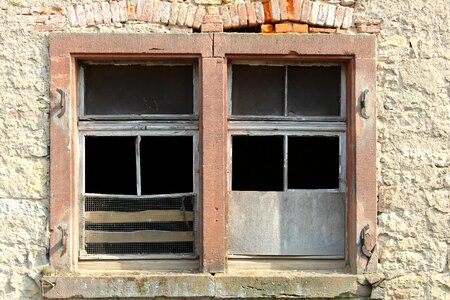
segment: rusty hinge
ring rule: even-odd
[[[67,249],[67,242],[68,234],[66,228],[61,227],[63,226],[58,226],[58,228],[61,232],[61,246],[62,248],[60,256],[61,257],[66,253]]]
[[[375,249],[376,245],[376,238],[373,233],[370,232],[370,228],[369,224],[366,224],[362,229],[360,234],[361,246],[361,250],[364,255],[369,258],[371,257]]]
[[[66,108],[66,94],[64,90],[59,88],[56,89],[56,90],[59,95],[60,105],[60,111],[57,116],[60,118],[65,114]]]
[[[361,115],[364,119],[368,119],[370,117],[367,113],[368,101],[369,103],[370,95],[370,90],[368,89],[363,89],[365,90],[361,93],[360,102],[360,111]]]

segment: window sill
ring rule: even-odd
[[[98,298],[134,298],[138,297],[195,298],[321,298],[334,298],[338,297],[353,298],[364,298],[377,299],[368,280],[362,275],[335,273],[271,271],[242,271],[230,273],[218,273],[214,275],[207,273],[152,273],[148,272],[94,273],[71,273],[48,275],[44,276],[42,280],[43,297],[47,299],[54,299],[77,298],[83,299]]]

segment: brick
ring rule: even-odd
[[[221,23],[205,23],[201,24],[201,32],[223,32],[223,24]]]
[[[86,26],[86,22],[85,11],[83,5],[77,5],[75,11],[76,11],[77,19],[79,26],[85,27]]]
[[[125,0],[122,0],[118,2],[119,8],[119,14],[120,22],[126,22],[128,20],[128,16],[127,3]]]
[[[248,21],[248,25],[251,27],[253,27],[257,25],[256,17],[256,13],[252,2],[248,2],[244,5],[246,5],[247,15]]]
[[[234,29],[239,28],[240,22],[239,24],[239,19],[238,8],[236,4],[232,4],[228,6],[230,14],[230,15],[232,23],[232,28]]]
[[[144,10],[142,16],[142,20],[146,22],[147,22],[151,21],[153,16],[154,0],[146,0],[145,7],[144,5]]]
[[[194,19],[193,28],[196,29],[200,29],[201,24],[203,20],[203,18],[205,14],[206,10],[204,7],[205,6],[198,6]]]
[[[190,2],[188,9],[186,17],[186,21],[185,22],[186,26],[191,27],[193,26],[195,15],[197,8],[197,6],[191,3]]]
[[[335,18],[334,25],[333,27],[340,28],[342,24],[345,14],[345,7],[341,6],[337,6],[335,14]]]
[[[36,16],[32,16],[32,22],[35,23],[40,23],[44,24],[49,18],[49,16],[47,15],[34,15]]]
[[[379,33],[381,30],[381,25],[379,24],[356,24],[356,28],[358,33]]]
[[[131,20],[136,20],[136,5],[135,3],[131,1],[127,1],[127,11],[128,19]]]
[[[45,24],[50,25],[54,25],[58,24],[65,25],[66,21],[66,17],[63,15],[50,15],[48,19],[45,23]]]
[[[159,22],[163,24],[168,24],[170,17],[170,9],[171,3],[169,2],[161,2],[161,17]]]
[[[284,21],[285,21],[289,19],[288,14],[288,0],[279,0],[280,15],[280,19]]]
[[[275,32],[278,33],[285,33],[292,32],[293,27],[292,24],[293,23],[287,22],[285,23],[279,23],[275,24]]]
[[[334,28],[330,28],[314,27],[309,27],[309,32],[312,33],[336,33],[336,29]]]
[[[247,27],[248,25],[248,20],[246,6],[245,4],[241,3],[242,4],[238,4],[238,8],[239,22],[240,27]]]
[[[308,24],[313,24],[313,25],[317,24],[319,12],[320,10],[320,3],[318,2],[312,2],[312,3],[308,19]]]
[[[302,33],[308,33],[308,28],[309,28],[308,24],[300,24],[294,23],[293,26],[293,32]]]
[[[341,27],[344,29],[348,29],[352,24],[353,19],[353,15],[354,9],[352,8],[346,7],[345,10],[345,14]]]
[[[136,5],[136,19],[140,21],[145,21],[145,17],[144,14],[147,0],[137,0]]]
[[[117,1],[111,1],[110,4],[112,19],[113,22],[116,23],[120,23],[119,11],[119,7]]]
[[[33,30],[43,32],[47,32],[60,31],[64,29],[64,25],[62,24],[54,24],[50,25],[38,24],[39,25],[34,25],[32,28]]]
[[[325,26],[329,27],[333,27],[335,19],[336,10],[336,6],[334,5],[329,5],[328,10],[327,18],[325,24]]]
[[[63,10],[60,6],[45,6],[47,7],[42,7],[36,10],[33,11],[36,12],[40,14],[45,14],[49,15],[50,14],[54,15],[55,14],[61,14]]]
[[[263,24],[265,21],[265,17],[263,4],[260,2],[253,2],[253,4],[256,16],[256,23],[259,24]]]
[[[222,5],[224,6],[220,6],[220,12],[222,19],[224,30],[231,29],[232,26],[231,19],[228,9],[228,6]]]
[[[111,17],[110,6],[108,2],[101,2],[102,12],[102,13],[104,24],[110,24],[111,22]]]
[[[203,23],[222,23],[222,19],[220,15],[214,15],[206,14],[203,19]]]
[[[213,15],[220,15],[219,6],[206,6],[206,14]]]
[[[277,22],[281,20],[280,9],[280,4],[279,0],[271,0],[269,1],[270,11],[270,15],[271,19],[273,22]]]
[[[154,7],[153,11],[152,22],[157,23],[161,22],[162,2],[158,0],[155,0],[154,3]]]
[[[169,21],[169,25],[176,25],[177,23],[179,11],[179,4],[176,2],[172,2],[170,8],[170,14]]]
[[[272,24],[264,24],[262,25],[261,26],[261,32],[264,33],[272,33],[274,29]]]
[[[307,24],[309,16],[311,8],[311,4],[312,4],[310,0],[304,0],[302,4],[302,8],[300,16],[300,21]]]
[[[78,26],[75,10],[73,6],[68,6],[67,9],[67,13],[69,24],[74,27],[77,26]]]
[[[328,11],[328,7],[329,5],[325,3],[320,3],[320,6],[318,15],[317,24],[321,26],[324,26],[325,23],[327,18]]]
[[[296,21],[300,21],[302,8],[303,1],[301,0],[293,0],[292,6],[293,6],[292,14],[291,19],[292,20]]]
[[[92,5],[94,17],[94,20],[95,24],[100,25],[98,24],[103,24],[103,19],[102,10],[100,2],[94,2]]]
[[[93,5],[91,4],[86,4],[84,8],[85,8],[86,16],[86,22],[88,26],[92,26],[95,25],[95,20],[94,16]]]
[[[265,22],[270,23],[271,21],[271,20],[270,3],[268,2],[263,2],[262,5],[263,5],[264,15]]]
[[[188,8],[188,4],[184,3],[180,3],[179,8],[179,12],[177,21],[177,25],[182,26],[186,25],[185,24],[187,13]]]

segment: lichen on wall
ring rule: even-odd
[[[355,8],[354,25],[347,34],[376,34],[378,39],[377,104],[377,163],[379,224],[378,233],[379,269],[385,280],[377,283],[382,289],[377,290],[387,299],[450,299],[450,113],[450,13],[448,0],[420,1],[358,0],[348,1],[327,1]],[[0,230],[0,299],[40,299],[40,285],[41,271],[48,265],[49,237],[48,227],[49,177],[49,77],[48,36],[50,32],[69,32],[176,33],[191,32],[190,28],[147,22],[132,22],[122,25],[112,23],[84,27],[70,26],[66,8],[79,4],[92,4],[89,0],[58,1],[28,0],[0,0]]]

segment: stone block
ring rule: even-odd
[[[222,5],[224,6],[220,6],[219,11],[220,9],[220,16],[221,14],[224,30],[231,29],[232,26],[231,17],[229,13],[228,6]]]
[[[317,21],[317,25],[322,26],[324,26],[327,18],[328,10],[329,5],[325,3],[320,3],[320,6]]]
[[[110,2],[111,14],[113,23],[120,23],[119,8],[118,2],[116,1],[112,1]]]
[[[101,2],[102,13],[103,19],[104,24],[108,24],[107,25],[111,23],[111,19],[110,4],[107,2]]]
[[[169,2],[164,2],[166,1],[162,2],[161,3],[161,15],[160,20],[159,22],[163,24],[168,24],[170,16],[170,11],[171,3]]]
[[[308,21],[311,8],[312,2],[309,0],[303,0],[301,13],[300,14],[300,21],[303,23],[307,23]]]
[[[334,26],[332,27],[340,28],[342,24],[345,14],[345,7],[341,6],[337,6],[335,14]]]
[[[228,7],[231,19],[232,24],[232,28],[234,29],[239,28],[239,19],[238,8],[236,4],[230,4]]]
[[[321,3],[319,2],[312,2],[307,23],[310,24],[315,25],[317,24],[320,10]]]
[[[280,5],[280,4],[279,0],[271,0],[269,1],[270,11],[270,17],[273,22],[277,22],[281,20]]]
[[[204,6],[198,6],[194,19],[193,26],[193,28],[198,29],[200,29],[200,27],[202,23],[204,16],[206,12],[206,10]]]
[[[127,6],[127,2],[124,0],[122,0],[118,2],[119,6],[119,16],[120,22],[126,22],[128,19]]]
[[[291,20],[299,22],[301,19],[301,14],[303,2],[303,0],[293,0],[293,4]]]
[[[144,14],[147,0],[135,0],[137,1],[136,6],[136,19],[140,21],[145,21],[145,17]]]
[[[86,20],[85,11],[83,5],[77,5],[75,10],[76,12],[78,25],[82,27],[85,27],[86,25]]]
[[[142,19],[146,22],[147,22],[151,21],[153,17],[153,13],[154,5],[155,0],[146,0],[145,7],[144,5],[144,10],[142,15]]]
[[[186,19],[187,15],[188,8],[188,4],[184,3],[180,3],[179,8],[178,18],[177,21],[177,25],[182,26],[186,25],[185,24]]]
[[[293,32],[300,33],[308,33],[308,26],[309,28],[308,24],[302,24],[294,23],[293,26]]]
[[[265,17],[263,4],[260,2],[253,2],[253,4],[256,16],[256,23],[259,24],[263,24],[265,21]]]
[[[194,0],[195,4],[200,5],[218,5],[222,4],[222,0]]]
[[[238,3],[238,8],[239,22],[239,26],[242,27],[247,27],[248,25],[248,21],[246,5],[243,3],[239,4]]]
[[[197,6],[189,2],[188,9],[185,22],[186,26],[191,27],[193,26],[195,16],[197,8]]]
[[[84,8],[85,8],[86,18],[86,20],[87,26],[91,26],[95,25],[95,22],[93,8],[92,4],[86,4]]]
[[[275,32],[278,33],[285,33],[292,32],[293,28],[292,23],[288,22],[284,23],[279,23],[275,24]]]
[[[201,32],[223,32],[223,24],[221,23],[205,23],[201,24]]]
[[[127,15],[129,20],[136,20],[136,12],[137,8],[136,7],[136,3],[135,3],[131,1],[127,1]]]
[[[346,7],[345,10],[345,15],[341,26],[343,29],[347,29],[351,27],[353,19],[353,15],[354,9],[352,8]]]
[[[179,11],[179,3],[176,2],[172,2],[170,6],[170,10],[169,25],[173,25],[172,26],[177,24],[178,17]]]
[[[69,24],[74,27],[78,26],[76,15],[75,8],[71,5],[67,7],[67,13]]]
[[[153,23],[158,23],[161,21],[162,9],[162,2],[158,0],[154,0],[153,6],[154,5],[152,20]]]
[[[246,6],[248,21],[248,25],[251,27],[253,27],[257,25],[256,17],[256,13],[253,4],[254,3],[248,2],[245,4]]]
[[[314,27],[309,27],[309,32],[312,33],[336,33],[336,29],[334,28],[330,28]]]
[[[103,24],[103,17],[102,10],[100,2],[94,2],[92,5],[93,13],[94,17],[94,21],[96,25]]]
[[[335,19],[336,10],[336,6],[334,5],[328,5],[328,12],[327,17],[325,22],[325,26],[329,27],[333,27]]]
[[[381,30],[381,25],[379,24],[356,24],[356,28],[358,33],[379,33]]]

